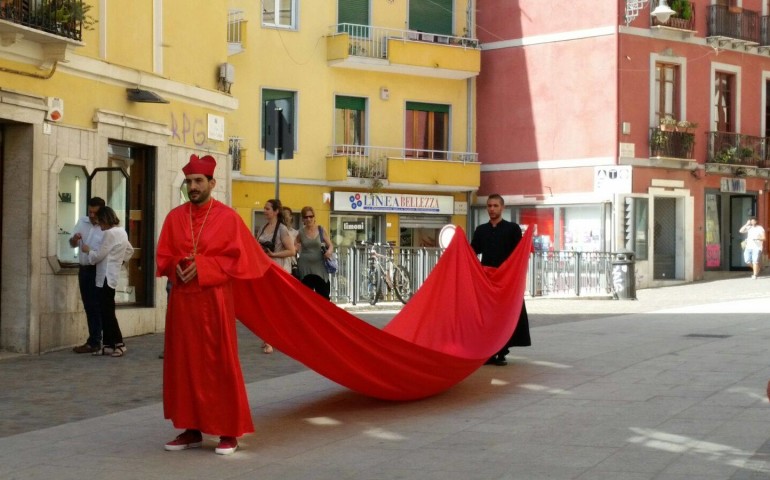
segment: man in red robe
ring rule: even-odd
[[[232,454],[238,447],[238,437],[254,430],[238,355],[232,282],[260,277],[269,264],[246,226],[235,210],[210,197],[216,183],[213,175],[216,164],[214,157],[192,155],[183,171],[190,201],[171,210],[164,222],[157,248],[157,276],[167,276],[173,286],[170,291],[166,322],[163,381],[164,416],[185,431],[164,446],[166,450],[175,451],[202,446],[202,432],[221,437],[216,454]]]

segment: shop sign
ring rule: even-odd
[[[720,184],[720,191],[727,193],[746,193],[746,180],[737,178],[728,178],[722,177]]]
[[[454,200],[453,196],[425,195],[390,193],[344,192],[333,192],[333,207],[335,211],[352,212],[374,212],[428,214],[434,214],[449,215],[453,214]]]
[[[631,166],[602,166],[600,167],[595,167],[594,184],[594,191],[600,193],[631,193],[632,189],[631,174]]]
[[[342,226],[343,231],[365,231],[365,221],[343,221]]]

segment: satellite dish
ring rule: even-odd
[[[448,224],[441,228],[438,238],[439,245],[442,249],[446,249],[449,245],[456,231],[456,225]]]

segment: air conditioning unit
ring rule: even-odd
[[[227,63],[222,63],[219,68],[219,88],[220,90],[229,94],[231,89],[231,87],[234,82],[234,65]]]
[[[234,73],[235,75],[234,65],[227,63],[220,64],[219,77],[220,80],[229,84],[234,84]]]
[[[64,107],[63,99],[56,97],[48,97],[47,102],[47,107],[46,120],[53,122],[58,122],[63,119]]]

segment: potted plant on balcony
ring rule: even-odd
[[[676,131],[676,127],[679,122],[670,115],[666,115],[660,119],[659,125],[660,131]]]
[[[38,6],[35,12],[35,17],[42,26],[55,29],[57,33],[66,34],[75,30],[77,24],[81,25],[83,30],[93,30],[97,20],[89,14],[92,6],[84,0],[43,0]]]
[[[724,147],[718,152],[714,155],[713,162],[718,163],[726,164],[733,163],[733,159],[737,157],[737,147]]]
[[[681,120],[676,123],[676,131],[680,132],[691,133],[699,124],[685,120]]]
[[[692,4],[690,0],[673,0],[671,3],[670,8],[676,12],[676,17],[688,21],[692,19],[693,12],[692,8]]]
[[[741,147],[737,153],[740,159],[741,159],[741,163],[750,163],[754,156],[754,150],[749,147]]]

